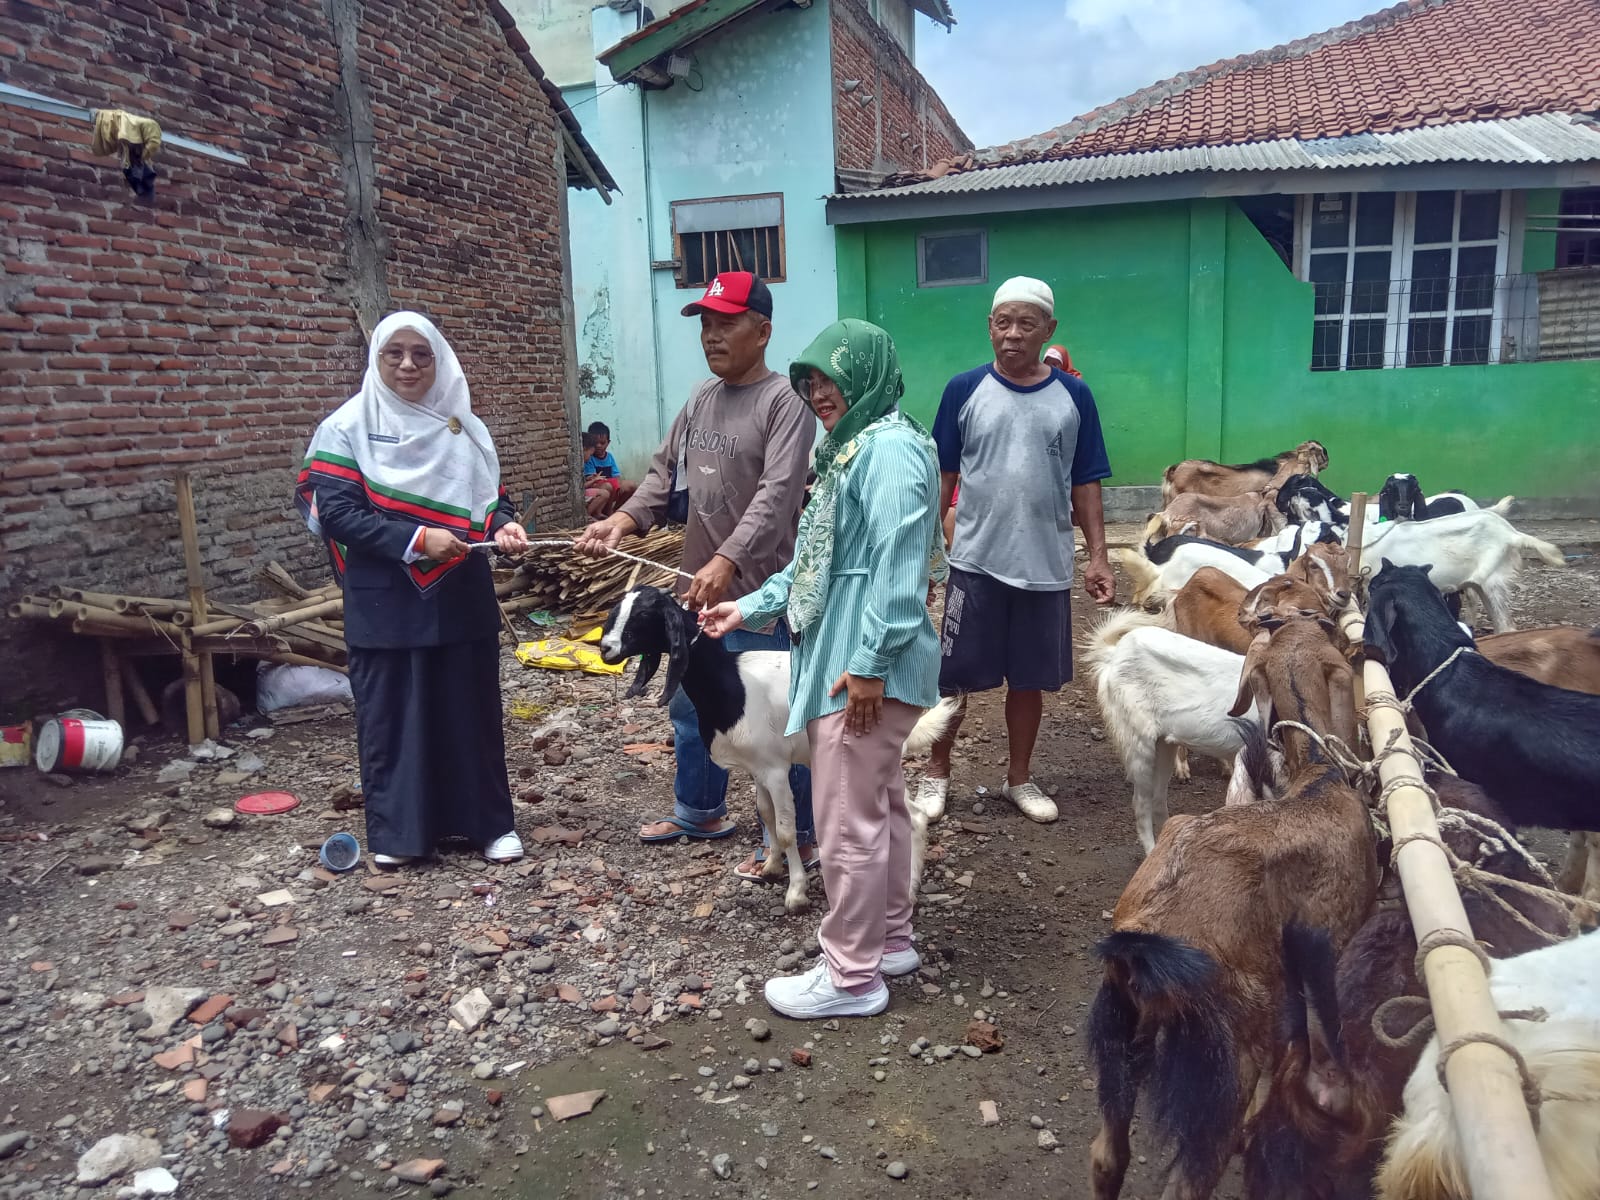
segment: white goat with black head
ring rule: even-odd
[[[808,907],[806,870],[797,846],[794,802],[787,776],[792,765],[809,765],[810,746],[804,733],[785,734],[789,719],[790,651],[730,651],[717,639],[701,635],[696,615],[683,608],[669,593],[649,586],[629,591],[605,620],[600,647],[603,660],[613,664],[638,655],[641,664],[627,697],[641,696],[665,656],[669,662],[659,704],[666,706],[680,685],[695,709],[702,739],[713,762],[726,770],[741,769],[752,776],[760,818],[772,836],[772,846],[761,872],[772,878],[787,864],[786,910],[794,914]],[[906,741],[905,754],[925,753],[949,727],[958,702],[946,699],[922,715]],[[912,880],[919,879],[926,846],[927,819],[914,804],[909,806],[913,825]]]

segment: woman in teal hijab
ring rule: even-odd
[[[904,386],[892,338],[864,320],[843,320],[827,328],[790,367],[791,381],[827,431],[815,454],[816,486],[801,519],[795,555],[789,566],[741,601],[715,606],[702,616],[705,632],[718,637],[739,627],[762,628],[786,614],[794,635],[788,733],[805,732],[810,745],[818,839],[830,911],[821,926],[822,961],[805,975],[769,979],[765,996],[776,1010],[797,1019],[876,1014],[888,1004],[884,975],[913,973],[921,963],[912,943],[912,825],[901,767],[902,750],[922,711],[938,703],[939,642],[925,605],[929,582],[947,573],[937,514],[939,482],[934,445],[926,432],[898,409]]]

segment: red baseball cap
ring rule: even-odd
[[[710,283],[700,299],[685,306],[681,311],[682,316],[693,316],[707,310],[731,315],[752,310],[770,319],[774,310],[769,287],[754,273],[742,271],[720,272]]]

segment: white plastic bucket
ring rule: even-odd
[[[96,713],[93,718],[64,716],[51,719],[41,727],[35,746],[35,762],[38,769],[46,773],[78,771],[112,771],[120,764],[123,747],[123,730],[116,721],[100,718]]]

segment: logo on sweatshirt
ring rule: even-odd
[[[1058,430],[1047,446],[1047,453],[1052,456],[1058,458],[1062,457],[1063,449],[1063,435],[1062,431]]]

